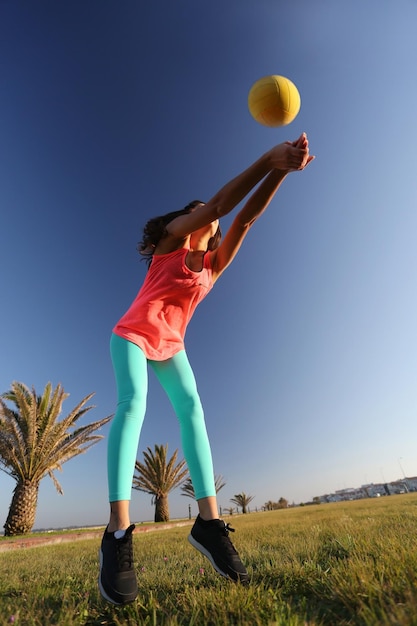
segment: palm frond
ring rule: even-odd
[[[13,476],[20,476],[23,478],[26,472],[26,443],[24,434],[19,426],[19,418],[18,414],[7,407],[2,399],[0,401],[0,462],[3,466],[8,468],[6,472]]]
[[[94,394],[89,394],[78,403],[63,420],[58,420],[62,410],[62,405],[68,395],[59,383],[53,390],[51,383],[47,384],[41,396],[37,395],[35,389],[30,390],[23,383],[13,382],[10,390],[0,396],[0,462],[5,472],[24,481],[39,481],[48,474],[59,492],[63,491],[52,472],[61,468],[62,464],[74,457],[85,452],[103,437],[94,433],[110,420],[111,416],[72,430],[76,422],[94,406],[85,406]],[[6,404],[4,400],[15,403],[15,410],[11,410]]]
[[[182,491],[181,495],[195,499],[195,494],[193,485],[190,477],[189,476],[181,486],[181,491]],[[226,485],[226,481],[224,479],[222,475],[215,475],[215,486],[216,494]]]
[[[144,464],[136,460],[135,467],[136,473],[133,480],[133,488],[150,494],[157,498],[165,496],[173,489],[182,483],[187,475],[188,471],[184,460],[177,463],[178,450],[177,449],[167,463],[167,452],[168,446],[159,445],[155,444],[155,451],[148,447],[143,453],[144,459]]]
[[[49,471],[48,474],[53,482],[57,492],[61,495],[64,493],[62,488],[59,482],[56,478],[52,471]]]
[[[241,494],[235,494],[234,497],[230,499],[230,501],[238,505],[238,506],[245,507],[253,500],[255,496],[252,496],[243,492],[239,493]]]

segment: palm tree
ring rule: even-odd
[[[247,513],[247,507],[249,504],[254,498],[254,496],[248,495],[243,492],[239,494],[235,494],[233,498],[229,500],[242,508],[242,513],[245,514]]]
[[[188,470],[186,466],[185,460],[181,460],[176,466],[178,451],[177,449],[167,463],[167,455],[168,445],[155,445],[155,454],[149,446],[143,454],[145,461],[143,464],[136,460],[135,469],[138,475],[133,476],[133,488],[140,491],[151,494],[155,505],[155,511],[154,522],[164,522],[169,521],[169,513],[168,496],[169,492],[182,483],[188,474]]]
[[[189,497],[195,500],[194,486],[193,488],[192,482],[189,476],[181,487],[182,494],[181,495]],[[215,486],[216,494],[224,487],[226,483],[224,480],[222,475],[216,475],[215,478]]]
[[[233,515],[235,509],[233,508],[235,507],[228,507],[230,508],[225,508],[224,511],[229,515]]]
[[[30,389],[21,382],[13,382],[10,390],[0,395],[0,468],[17,481],[5,526],[5,535],[24,534],[30,532],[35,521],[40,480],[49,474],[58,492],[62,495],[63,491],[54,474],[54,470],[62,470],[63,463],[84,452],[103,437],[92,433],[110,420],[111,416],[82,427],[71,430],[79,419],[94,406],[84,406],[94,394],[89,394],[63,419],[58,421],[63,402],[68,396],[60,384],[53,390],[50,381],[45,387],[43,394],[38,396],[34,388]],[[6,401],[14,403],[15,409],[8,408]]]

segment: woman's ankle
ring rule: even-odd
[[[111,504],[111,510],[109,522],[107,530],[110,532],[114,532],[117,530],[126,530],[130,525],[130,520],[129,511],[128,507],[125,502],[115,502]]]
[[[199,515],[202,520],[206,521],[210,521],[214,519],[218,519],[219,517],[216,497],[207,497],[198,500]]]

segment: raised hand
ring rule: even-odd
[[[268,155],[272,163],[272,168],[287,172],[294,171],[299,171],[304,169],[315,157],[309,154],[309,148],[307,136],[304,132],[293,142],[287,141],[272,148]]]

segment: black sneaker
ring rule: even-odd
[[[100,592],[104,599],[116,605],[129,603],[134,601],[137,596],[138,590],[136,576],[133,564],[133,557],[132,534],[135,526],[131,525],[119,539],[118,535],[123,531],[116,531],[116,533],[105,531],[102,539],[100,553],[100,564],[99,587]]]
[[[194,524],[188,539],[191,544],[204,555],[207,557],[217,572],[223,576],[237,582],[244,584],[248,584],[249,580],[248,574],[240,558],[229,537],[229,531],[235,532],[230,525],[219,519],[208,521],[203,521],[199,515]]]

